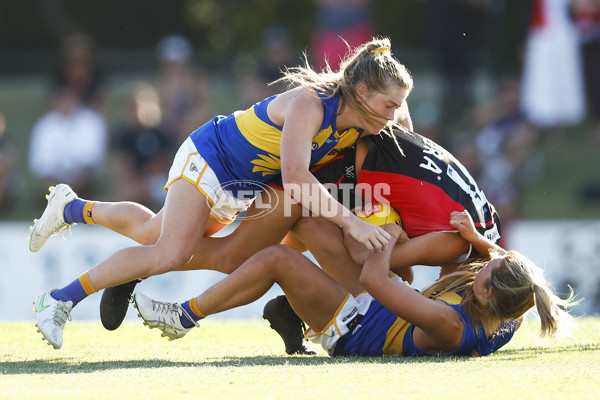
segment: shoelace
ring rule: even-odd
[[[186,318],[193,323],[195,327],[199,327],[199,325],[190,315],[183,307],[179,306],[179,307]]]
[[[65,325],[67,320],[72,321],[70,314],[71,308],[65,303],[61,301],[56,305],[53,316],[53,321],[55,325],[61,326],[61,327]]]
[[[152,310],[158,313],[163,314],[169,314],[175,312],[176,312],[175,303],[173,303],[158,301],[152,300]]]
[[[55,232],[50,236],[57,236],[61,235],[63,240],[68,240],[72,235],[71,226],[76,224],[75,223],[71,224],[66,224],[61,227]]]
[[[152,300],[152,305],[153,311],[157,311],[155,312],[166,315],[175,314],[170,317],[179,319],[180,317],[179,310],[181,310],[183,315],[197,327],[200,326],[190,315],[184,308],[180,306],[176,303],[172,303]]]

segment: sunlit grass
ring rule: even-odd
[[[481,358],[423,358],[383,357],[371,358],[329,358],[320,348],[317,356],[287,356],[283,351],[283,343],[265,321],[208,321],[179,341],[169,342],[160,336],[157,330],[150,330],[135,322],[126,322],[118,331],[106,332],[99,322],[72,322],[66,326],[64,347],[57,351],[44,343],[32,323],[0,323],[0,399],[156,399],[171,398],[242,399],[343,398],[352,399],[423,398],[437,395],[447,399],[482,398],[561,398],[594,399],[600,392],[600,318],[584,318],[579,321],[581,329],[572,337],[546,347],[535,338],[536,322],[528,320],[510,344],[494,355]]]

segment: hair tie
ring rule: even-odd
[[[383,54],[386,52],[387,52],[391,49],[388,48],[390,47],[384,46],[371,50],[370,53],[371,55],[375,55],[376,53]]]
[[[535,283],[531,283],[530,287],[532,292],[535,292]]]

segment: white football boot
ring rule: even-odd
[[[166,302],[156,301],[145,295],[138,293],[133,295],[134,307],[138,309],[138,316],[144,320],[144,324],[152,328],[159,328],[162,332],[161,336],[166,337],[171,341],[181,338],[187,334],[193,328],[186,328],[182,326],[180,319],[181,315],[184,315],[197,326],[200,326],[190,316],[179,304]]]
[[[52,289],[39,295],[34,304],[34,310],[36,313],[37,321],[36,326],[38,327],[37,331],[41,333],[46,341],[56,349],[62,348],[64,327],[67,320],[71,320],[70,313],[74,304],[70,301],[65,302],[54,299],[50,294],[58,289]]]
[[[34,221],[29,240],[29,248],[31,252],[36,252],[40,250],[51,236],[70,231],[70,226],[76,224],[67,224],[64,219],[64,209],[66,205],[78,197],[72,189],[67,184],[61,184],[49,188],[50,193],[47,195],[48,203],[41,217]]]

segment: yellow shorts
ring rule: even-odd
[[[216,219],[222,223],[231,223],[239,213],[246,210],[253,202],[255,198],[250,198],[242,200],[237,198],[229,191],[223,189],[219,180],[212,169],[199,153],[191,138],[187,138],[180,147],[176,154],[172,165],[170,169],[167,183],[165,186],[166,191],[175,180],[184,179],[195,185],[208,201],[211,208],[211,217]]]

